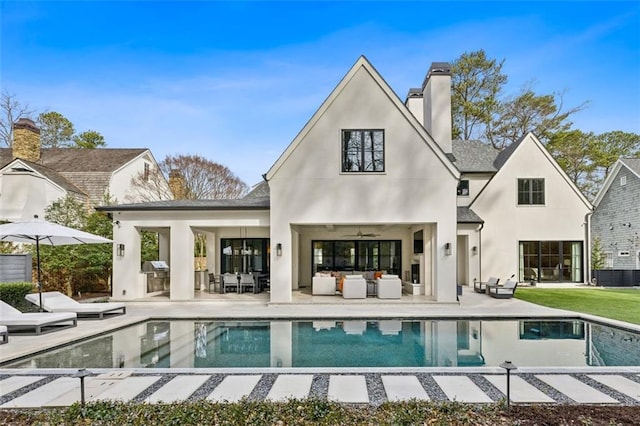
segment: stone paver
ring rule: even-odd
[[[617,403],[618,401],[588,385],[569,375],[561,374],[556,375],[536,375],[536,377],[558,390],[570,398],[579,403]]]
[[[88,401],[103,400],[113,400],[128,401],[134,398],[159,380],[161,376],[135,376],[119,380],[113,380],[109,381],[105,380],[103,385],[104,387],[103,391],[87,399]]]
[[[301,399],[306,398],[309,394],[313,379],[313,375],[279,375],[265,399],[276,401],[285,401],[292,398]]]
[[[384,375],[381,377],[388,401],[401,401],[413,399],[429,400],[429,397],[425,390],[420,383],[416,376],[392,376]]]
[[[219,402],[235,402],[250,394],[261,378],[261,375],[232,375],[224,378],[223,380],[207,398],[209,400]]]
[[[518,403],[552,403],[556,401],[520,377],[512,375],[510,379],[510,401]],[[500,376],[492,375],[484,375],[485,378],[503,393],[506,398],[507,391],[506,378],[504,375]]]
[[[164,385],[145,400],[146,402],[153,403],[163,402],[170,403],[188,399],[192,394],[211,377],[208,375],[185,375],[181,376],[177,376]]]
[[[640,402],[640,383],[634,381],[618,375],[588,375],[591,379],[595,380],[632,398]]]
[[[334,401],[345,403],[369,403],[369,397],[365,377],[360,375],[331,375],[329,379],[328,399]]]
[[[492,399],[483,392],[472,380],[465,376],[433,376],[434,379],[447,396],[449,400],[454,401],[473,403],[485,403],[492,402]]]
[[[46,377],[44,376],[12,376],[0,381],[0,396],[3,396],[15,391],[16,390],[34,383]]]
[[[55,380],[28,392],[3,404],[0,408],[31,408],[47,406],[49,402],[74,389],[78,389],[78,395],[80,385],[79,378],[63,377]]]

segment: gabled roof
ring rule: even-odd
[[[39,167],[42,174],[63,188],[72,190],[87,195],[94,202],[100,202],[105,191],[109,186],[113,173],[135,159],[150,151],[145,148],[134,148],[130,149],[114,148],[98,148],[94,149],[76,148],[41,148],[41,158],[36,162],[28,162],[34,168]],[[0,148],[0,165],[8,164],[13,159],[13,153],[11,148]]]
[[[269,197],[250,197],[250,198],[215,200],[170,200],[125,204],[101,206],[96,207],[97,211],[154,211],[199,210],[269,210],[270,206],[270,202]]]
[[[452,150],[455,158],[454,163],[459,170],[464,173],[495,173],[498,169],[495,163],[500,151],[496,149],[491,145],[475,140],[452,140]]]
[[[270,189],[267,181],[262,181],[255,185],[250,189],[249,193],[244,196],[243,198],[270,197]]]
[[[445,154],[440,146],[434,141],[432,137],[418,121],[364,55],[359,58],[301,130],[294,139],[276,161],[265,175],[267,180],[271,179],[306,136],[331,105],[360,69],[364,69],[378,85],[392,103],[421,137],[423,141],[427,144],[453,176],[459,177],[459,172],[448,157]]]
[[[72,192],[86,196],[87,194],[72,183],[65,177],[59,173],[45,166],[22,159],[15,159],[4,166],[2,169],[13,169],[21,165],[23,168],[30,169],[39,174],[64,190],[70,192]]]
[[[519,140],[513,143],[502,151],[500,151],[494,162],[494,164],[497,170],[496,175],[500,173],[500,171],[525,140],[531,140],[554,168],[561,176],[583,203],[590,208],[594,207],[586,198],[566,173],[559,165],[540,141],[535,136],[533,133],[529,132]],[[491,185],[491,181],[486,184],[471,203],[470,206],[472,206],[485,190]],[[491,178],[494,179],[495,175]]]
[[[606,177],[593,203],[596,207],[598,206],[616,178],[620,170],[624,167],[640,179],[640,158],[620,158],[614,164],[609,173]]]

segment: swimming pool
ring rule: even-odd
[[[166,320],[149,321],[4,365],[11,368],[184,368],[391,367],[464,367],[497,366],[507,359],[522,367],[640,366],[640,335],[629,331],[574,319],[459,320],[379,320],[352,319],[348,320],[252,321]]]

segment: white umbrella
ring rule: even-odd
[[[74,229],[40,219],[36,216],[33,220],[11,223],[0,225],[0,241],[36,244],[37,260],[37,282],[39,294],[40,310],[42,310],[42,291],[40,261],[40,244],[56,246],[61,245],[111,243],[112,241],[103,237]]]

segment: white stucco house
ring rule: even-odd
[[[123,149],[42,148],[40,144],[39,130],[32,120],[23,118],[14,123],[14,140],[11,148],[0,148],[0,220],[8,221],[27,220],[37,216],[45,218],[45,209],[55,201],[70,196],[87,204],[87,208],[103,204],[106,195],[117,202],[123,202],[128,199],[135,200],[141,189],[132,188],[131,180],[141,174],[149,174],[159,166],[148,148]],[[158,192],[149,192],[144,194],[144,199],[153,199]],[[157,182],[166,187],[166,193],[170,194],[168,182]]]
[[[121,256],[114,251],[113,297],[122,300],[142,298],[149,295],[140,263],[140,231],[150,229],[160,233],[161,249],[158,257],[170,266],[170,298],[177,301],[195,298],[193,248],[195,233],[207,235],[207,269],[212,273],[257,271],[270,274],[270,302],[289,303],[295,291],[309,288],[317,272],[381,271],[401,278],[405,297],[418,294],[436,302],[456,302],[457,286],[496,276],[504,280],[513,275],[522,281],[582,283],[587,279],[588,218],[592,207],[532,133],[527,135],[502,152],[476,141],[451,140],[451,73],[449,63],[433,63],[420,89],[411,89],[404,103],[365,57],[359,58],[249,195],[239,200],[166,201],[98,207],[114,216],[114,247],[127,248]]]

